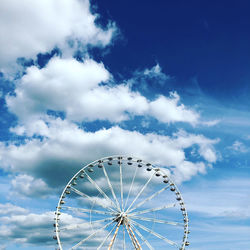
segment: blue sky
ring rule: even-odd
[[[180,1],[114,1],[60,0],[32,1],[3,0],[0,7],[1,18],[0,25],[0,136],[0,185],[2,191],[0,195],[0,249],[50,249],[55,246],[52,237],[53,213],[63,187],[71,177],[81,166],[106,155],[119,154],[135,155],[170,170],[173,178],[181,190],[189,211],[191,232],[189,250],[223,250],[250,249],[250,105],[250,32],[249,1]]]

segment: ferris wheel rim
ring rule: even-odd
[[[65,192],[68,188],[75,189],[71,185],[72,181],[81,173],[90,166],[94,166],[100,163],[104,163],[110,160],[117,159],[121,159],[125,158],[133,162],[144,164],[149,164],[152,170],[156,171],[160,167],[155,167],[155,165],[150,163],[147,161],[141,160],[141,158],[132,156],[124,155],[112,155],[110,156],[106,156],[96,160],[84,166],[77,172],[73,176],[66,185],[62,192],[58,202],[57,207],[55,214],[55,230],[57,243],[60,250],[62,250],[62,246],[59,233],[59,225],[58,220],[59,222],[60,209],[61,203],[64,197]],[[178,193],[178,196],[182,202],[180,204],[184,220],[184,234],[182,244],[179,249],[184,250],[186,245],[187,247],[189,244],[188,240],[189,228],[189,222],[187,210],[186,211],[184,200],[177,186],[176,185],[163,168],[161,168],[160,171],[167,176],[170,184],[176,191],[175,193]],[[137,199],[144,190],[140,191],[136,198],[125,211],[124,210],[127,204],[128,195],[124,205],[122,189],[123,186],[122,181],[122,172],[121,163],[119,164],[120,170],[120,184],[122,201],[121,208],[119,203],[112,191],[111,191],[116,204],[110,199],[112,205],[116,205],[111,209],[110,214],[117,212],[130,212],[136,210],[136,208],[131,208]],[[137,236],[139,231],[135,228],[135,225],[143,229],[140,225],[140,223],[136,222],[131,218],[131,228],[134,228],[135,232],[137,230]],[[139,214],[133,213],[129,216],[139,219],[138,218],[142,220],[146,218],[135,216]],[[142,235],[138,237],[140,237],[151,250],[150,244],[147,240],[143,240]],[[116,211],[113,210],[115,206],[117,209]],[[164,223],[164,221],[160,222],[157,223]],[[163,236],[159,235],[159,236],[163,238]],[[75,249],[74,247],[70,249]],[[153,232],[147,231],[151,233]],[[167,242],[170,243],[171,241]],[[138,203],[137,206],[138,208]],[[104,207],[107,208],[109,207]],[[124,231],[124,226],[123,229]],[[144,229],[145,231],[145,226]]]

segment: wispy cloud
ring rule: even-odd
[[[249,152],[250,149],[242,142],[241,142],[237,140],[232,144],[232,145],[228,147],[228,149],[233,151],[233,153],[245,153]]]
[[[214,120],[206,121],[201,121],[200,124],[210,127],[217,125],[219,122],[220,124],[220,120],[218,119]]]
[[[248,202],[250,193],[246,192],[246,190],[250,190],[250,180],[246,178],[227,178],[227,179],[205,181],[202,184],[202,186],[198,184],[188,192],[184,191],[186,199],[188,202],[188,208],[190,212],[194,214],[196,213],[201,214],[205,216],[221,218],[242,219],[250,218],[250,202]]]

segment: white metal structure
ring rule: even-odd
[[[189,232],[188,223],[188,217],[184,202],[180,192],[177,187],[162,168],[158,168],[147,162],[133,157],[123,156],[110,156],[95,161],[85,166],[72,177],[65,187],[60,197],[55,215],[55,221],[54,225],[55,233],[54,239],[57,240],[58,250],[67,249],[124,249],[178,249],[183,250],[190,244],[187,240]]]

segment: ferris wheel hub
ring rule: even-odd
[[[118,222],[119,224],[119,221],[121,225],[126,224],[128,220],[127,215],[125,212],[120,212],[116,217],[114,221],[114,222]]]

